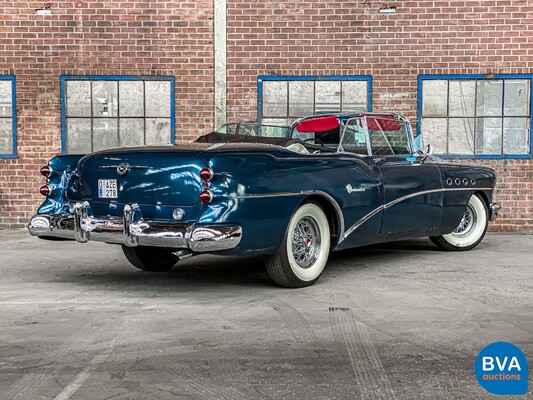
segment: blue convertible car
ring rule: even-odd
[[[431,155],[431,145],[421,152],[407,119],[397,114],[381,113],[362,113],[305,117],[295,122],[288,131],[287,137],[266,137],[212,133],[201,137],[194,143],[173,146],[113,149],[82,156],[64,155],[55,157],[40,172],[49,179],[40,192],[47,197],[29,223],[29,232],[44,239],[73,239],[79,242],[98,241],[121,245],[128,260],[136,267],[146,271],[169,270],[179,260],[198,254],[263,254],[268,273],[275,282],[286,287],[300,287],[312,284],[318,279],[326,265],[330,252],[374,243],[428,236],[439,247],[446,250],[470,250],[483,240],[489,221],[497,217],[500,206],[492,202],[495,174],[490,168],[448,163]]]

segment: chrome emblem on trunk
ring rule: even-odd
[[[117,173],[119,176],[123,176],[127,174],[130,168],[130,165],[127,163],[121,163],[117,168]]]

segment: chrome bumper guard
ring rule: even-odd
[[[242,236],[242,227],[235,225],[231,226],[223,225],[193,225],[182,223],[143,220],[139,204],[127,204],[124,208],[123,217],[97,218],[93,216],[88,202],[79,202],[71,206],[71,213],[61,216],[46,214],[38,214],[32,217],[29,224],[29,233],[33,236],[71,239],[83,243],[94,241],[125,245],[129,247],[142,246],[164,247],[182,249],[189,249],[194,252],[209,252],[232,249],[238,245]]]
[[[501,209],[501,205],[498,203],[491,203],[490,206],[490,221],[494,221],[497,219],[499,212]]]

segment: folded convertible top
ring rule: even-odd
[[[211,132],[211,133],[201,136],[195,140],[195,142],[202,143],[257,143],[277,145],[279,146],[286,147],[294,143],[302,143],[300,139],[273,137],[255,136],[244,135],[224,134],[215,132]]]

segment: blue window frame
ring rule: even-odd
[[[17,158],[17,135],[16,112],[16,79],[14,75],[0,75],[0,158]]]
[[[355,112],[372,110],[372,76],[258,76],[258,123],[265,125],[288,125],[296,119],[303,116],[332,112]]]
[[[533,136],[530,128],[533,105],[532,90],[533,74],[494,74],[489,75],[418,75],[418,128],[425,141],[434,145],[435,153],[444,157],[455,158],[531,158],[533,154]]]
[[[108,148],[151,145],[175,144],[175,78],[171,76],[74,76],[62,75],[60,79],[62,135],[62,153],[74,154],[79,153],[83,154]]]

